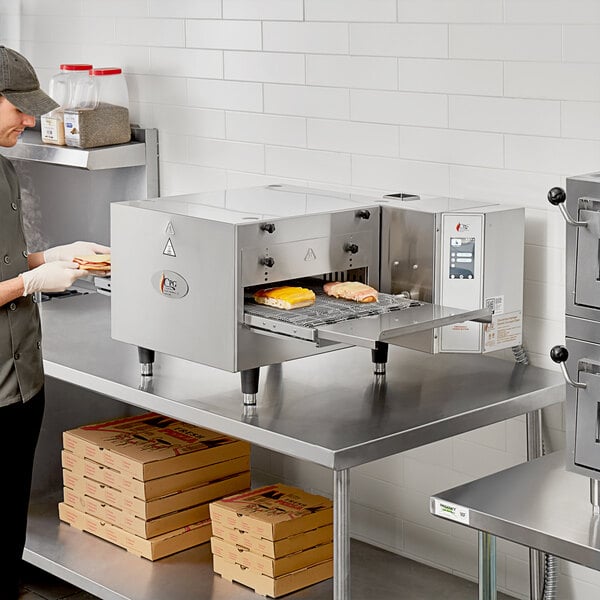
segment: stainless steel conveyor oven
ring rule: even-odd
[[[140,347],[144,374],[150,375],[155,350],[242,375],[243,404],[255,405],[259,368],[352,345],[372,349],[376,374],[383,374],[388,345],[401,345],[429,352],[484,353],[521,344],[524,209],[449,198],[384,197],[378,198],[292,186],[272,185],[263,187],[114,203],[111,207],[111,235],[113,254],[112,289],[112,337]],[[304,286],[316,291],[316,305],[287,311],[256,305],[252,299],[254,290],[284,283]],[[324,296],[321,289],[327,281],[360,281],[380,289],[380,302],[362,306]]]

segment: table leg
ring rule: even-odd
[[[527,438],[527,459],[532,460],[543,455],[542,438],[542,415],[541,410],[528,412],[526,416]],[[536,549],[529,549],[529,556],[530,584],[530,600],[541,600],[542,595],[544,572],[544,554]]]
[[[478,558],[479,576],[479,600],[496,600],[497,596],[496,585],[496,536],[480,531],[478,540],[479,548]]]
[[[349,510],[349,469],[334,470],[334,564],[333,600],[350,600],[351,596],[350,585],[350,534],[349,523],[350,519]]]

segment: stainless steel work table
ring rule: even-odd
[[[590,478],[565,470],[565,457],[563,451],[553,453],[437,494],[431,497],[431,513],[489,534],[515,542],[600,571],[600,516],[593,514],[590,499]],[[480,598],[487,600],[495,597],[495,585],[489,581],[480,581]],[[491,564],[482,565],[484,575],[491,573],[495,568],[493,551],[489,556]]]
[[[333,469],[335,557],[333,591],[334,600],[348,600],[350,593],[349,468],[538,409],[564,400],[564,383],[561,374],[496,359],[470,355],[431,355],[391,347],[386,380],[375,381],[368,349],[349,348],[262,369],[256,415],[244,415],[238,375],[158,354],[151,380],[140,378],[136,348],[110,339],[110,299],[97,293],[43,302],[42,311],[46,376],[80,386],[129,404],[220,431],[269,449]],[[169,589],[168,598],[221,598],[224,583],[207,566],[209,558],[206,548],[197,548],[154,563],[128,556],[126,552],[59,523],[55,505],[32,507],[25,559],[103,598],[137,600],[168,597],[152,590]],[[323,583],[291,597],[331,598],[331,587]],[[249,591],[235,585],[235,598],[253,597]],[[100,560],[84,561],[82,553],[93,552]],[[125,564],[129,574],[121,574]]]

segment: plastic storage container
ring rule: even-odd
[[[131,131],[129,120],[129,101],[127,85],[121,69],[115,67],[93,68],[91,74],[92,87],[90,88],[82,82],[75,88],[74,96],[77,102],[74,106],[65,111],[65,140],[67,145],[83,148],[89,148],[124,143],[130,141]]]
[[[58,145],[65,145],[64,118],[64,110],[73,105],[74,91],[80,82],[85,82],[88,86],[92,84],[90,72],[93,68],[91,64],[61,64],[59,73],[53,76],[49,83],[49,95],[61,106],[53,111],[42,116],[40,121],[41,125],[41,137],[43,142]]]

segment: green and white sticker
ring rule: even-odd
[[[453,503],[436,498],[432,498],[432,512],[437,516],[455,521],[464,524],[469,525],[470,520],[469,515],[469,509]]]

